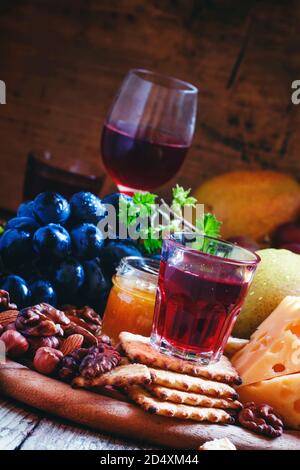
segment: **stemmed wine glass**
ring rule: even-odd
[[[167,182],[177,173],[183,162],[191,143],[195,127],[198,89],[190,83],[143,69],[133,69],[128,72],[115,98],[105,123],[102,134],[101,149],[103,161],[106,169],[118,188],[120,192],[131,195],[136,191],[146,191],[151,190]]]

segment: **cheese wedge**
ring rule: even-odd
[[[300,430],[300,373],[278,377],[269,380],[265,380],[254,384],[244,385],[238,388],[240,399],[243,403],[253,401],[257,404],[267,403],[268,405],[272,406],[283,419],[285,426],[296,430]]]
[[[249,343],[232,357],[231,362],[240,374],[244,385],[259,382],[263,380],[293,373],[300,372],[300,297],[287,296],[261,325],[251,337]]]
[[[202,446],[199,447],[199,450],[203,451],[210,450],[237,450],[233,443],[226,437],[225,438],[215,439],[214,440],[205,442]]]

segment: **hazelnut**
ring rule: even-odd
[[[4,331],[12,330],[17,331],[15,327],[15,323],[13,322],[11,324],[10,322],[7,326],[6,325],[4,329],[6,330]]]
[[[6,347],[6,353],[7,353],[9,357],[14,358],[18,357],[26,353],[29,348],[29,344],[26,338],[20,333],[14,330],[7,330],[1,335],[0,340],[3,341]]]
[[[49,347],[40,347],[36,352],[34,358],[33,364],[36,370],[41,373],[45,375],[50,375],[55,372],[60,363],[64,356],[62,352],[53,348]]]

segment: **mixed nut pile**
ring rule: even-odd
[[[75,377],[82,377],[86,379],[93,379],[112,370],[121,363],[122,357],[118,349],[113,346],[109,337],[101,334],[102,328],[101,318],[93,309],[87,306],[80,309],[70,305],[63,306],[61,310],[44,303],[38,304],[18,311],[16,305],[10,302],[9,293],[0,289],[0,339],[5,345],[7,355],[11,358],[27,363],[37,371],[45,375],[54,377],[69,383],[73,381]],[[242,426],[254,432],[271,437],[279,437],[283,431],[283,421],[269,405],[256,405],[252,402],[244,405],[243,409],[237,414],[237,422]]]
[[[101,334],[102,323],[98,314],[90,307],[86,307],[79,309],[69,305],[62,307],[61,311],[48,304],[43,303],[17,311],[16,305],[10,303],[9,293],[0,289],[0,340],[5,343],[7,355],[11,358],[21,358],[29,361],[38,372],[47,375],[52,375],[69,382],[75,377],[79,375],[84,377],[91,378],[109,371],[118,365],[121,359],[120,355],[112,345],[109,337]]]

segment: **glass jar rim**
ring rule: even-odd
[[[121,259],[119,266],[118,266],[116,274],[119,274],[123,270],[127,268],[132,269],[130,270],[139,274],[143,273],[149,276],[157,276],[159,272],[159,261],[151,258],[135,256],[129,256]]]
[[[177,245],[181,249],[189,252],[196,256],[205,257],[221,261],[225,263],[243,266],[247,266],[252,265],[256,266],[261,260],[260,256],[255,252],[250,251],[250,250],[239,245],[222,239],[208,236],[191,232],[175,232],[169,235],[165,240],[173,243]],[[247,253],[251,259],[243,260],[232,258],[227,258],[220,256],[204,252],[191,247],[185,245],[179,241],[173,238],[176,234],[185,236],[186,235],[197,237],[201,237],[203,239],[210,240],[216,243],[222,244],[228,246],[234,247],[242,252]]]
[[[186,81],[167,75],[157,72],[142,68],[135,68],[129,70],[128,75],[133,74],[137,76],[142,80],[146,81],[151,82],[159,86],[170,89],[175,89],[179,92],[184,93],[192,93],[197,94],[199,90],[196,86]]]

